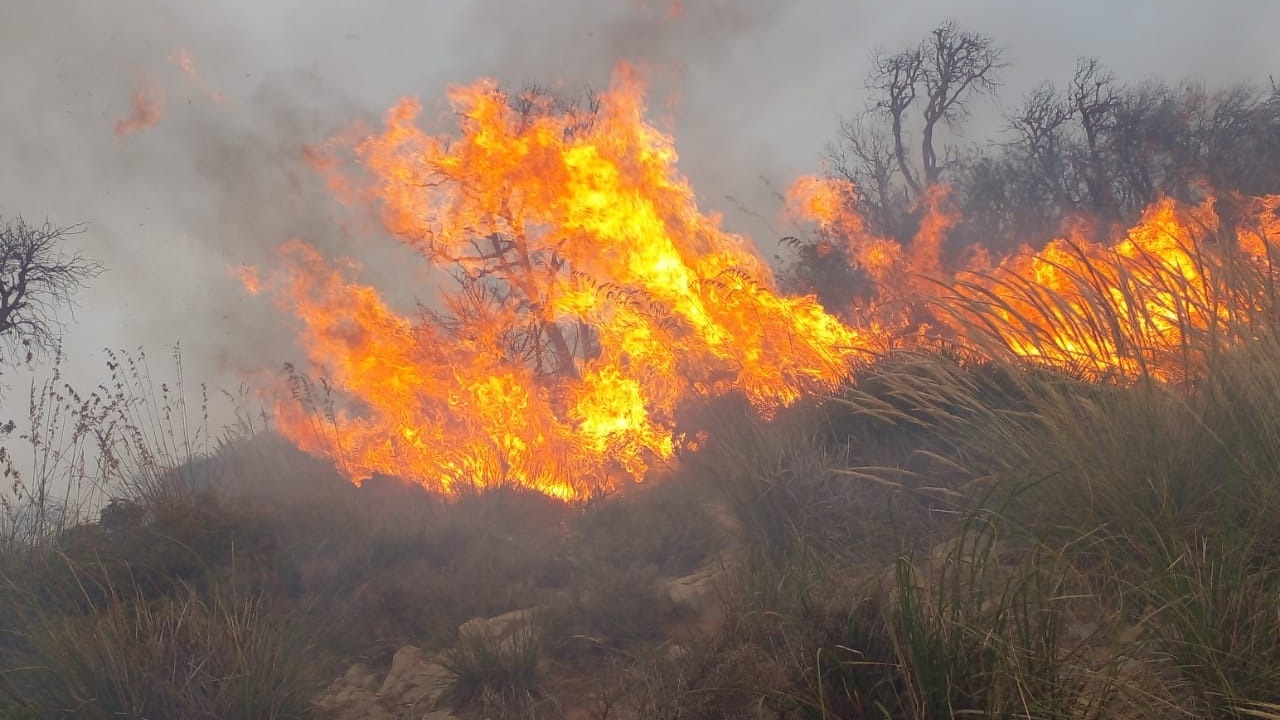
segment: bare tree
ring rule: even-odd
[[[973,94],[994,93],[999,86],[998,73],[1006,66],[1002,59],[1002,51],[988,35],[963,31],[951,20],[933,29],[922,48],[923,60],[921,78],[925,87],[927,103],[923,113],[924,123],[921,145],[925,179],[927,186],[937,182],[941,174],[934,145],[934,133],[939,121],[953,127],[968,116],[968,103]]]
[[[923,61],[922,48],[917,48],[888,55],[878,53],[874,59],[873,71],[866,87],[877,94],[871,110],[889,120],[894,156],[904,180],[917,195],[921,190],[921,184],[916,178],[906,154],[905,127],[908,111],[917,99]]]
[[[936,132],[940,123],[954,129],[968,116],[969,103],[975,95],[993,93],[999,86],[999,73],[1005,66],[1002,56],[1003,52],[989,35],[962,30],[954,21],[948,21],[933,29],[919,46],[889,55],[880,53],[875,56],[868,86],[876,95],[870,112],[881,115],[889,124],[895,157],[904,180],[915,195],[939,181],[944,170],[936,145]],[[918,172],[912,168],[906,152],[906,130],[909,111],[921,101],[920,167]]]
[[[1091,209],[1102,217],[1114,215],[1118,208],[1112,191],[1108,161],[1104,147],[1104,136],[1113,130],[1117,121],[1116,115],[1121,105],[1121,90],[1113,74],[1092,57],[1078,60],[1075,74],[1068,91],[1068,102],[1077,119],[1084,134],[1085,164],[1087,169],[1080,173],[1088,192]]]
[[[859,205],[876,231],[892,235],[897,230],[895,223],[905,209],[895,190],[895,177],[899,172],[892,140],[882,127],[865,122],[864,118],[841,120],[839,141],[829,146],[826,153],[831,165],[831,171],[854,184]]]
[[[11,361],[29,362],[42,352],[51,351],[58,343],[63,326],[61,312],[73,305],[73,294],[103,270],[103,266],[77,252],[68,253],[61,247],[67,236],[82,232],[83,226],[31,225],[19,218],[14,221],[0,223],[0,340]]]
[[[1069,125],[1074,113],[1070,103],[1048,82],[1038,87],[1025,97],[1022,104],[1008,119],[1010,128],[1016,135],[1015,146],[1029,167],[1027,178],[1037,190],[1062,210],[1069,210],[1078,204],[1069,169],[1070,142]]]

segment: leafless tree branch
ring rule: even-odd
[[[64,329],[63,314],[74,307],[74,293],[103,271],[103,266],[78,252],[68,253],[62,247],[66,237],[83,232],[83,225],[57,226],[47,222],[37,226],[20,219],[0,223],[0,340],[11,361],[31,362],[37,355],[54,350]]]

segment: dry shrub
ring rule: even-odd
[[[38,711],[44,717],[86,718],[209,717],[293,718],[302,716],[328,667],[315,656],[314,633],[289,614],[273,611],[263,599],[239,595],[224,586],[200,591],[188,586],[160,599],[146,600],[138,588],[107,588],[111,601],[89,613],[59,612],[31,603],[9,608],[20,618],[19,644],[4,654],[9,669],[0,675],[0,687],[16,705]],[[78,574],[87,584],[94,571],[82,568]]]

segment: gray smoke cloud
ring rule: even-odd
[[[1217,4],[1187,1],[1032,3],[1010,0],[892,3],[826,0],[331,0],[185,2],[178,0],[7,0],[0,9],[0,86],[5,88],[5,110],[0,113],[0,214],[91,225],[75,242],[112,268],[87,291],[66,340],[74,377],[101,378],[100,347],[145,347],[154,354],[181,340],[190,376],[233,387],[241,370],[297,358],[287,339],[287,319],[246,298],[228,268],[269,262],[272,247],[297,236],[334,253],[377,257],[378,238],[345,229],[352,216],[331,199],[300,151],[361,119],[374,123],[399,95],[420,95],[431,119],[448,118],[442,99],[446,85],[489,75],[509,86],[536,83],[570,92],[604,85],[619,58],[639,63],[651,74],[654,121],[676,134],[682,169],[698,189],[703,207],[725,212],[726,224],[770,247],[778,204],[765,180],[781,189],[797,174],[818,171],[824,145],[835,137],[839,116],[857,113],[867,102],[863,84],[872,50],[910,45],[947,17],[993,36],[1007,49],[1006,103],[1045,79],[1066,80],[1078,55],[1098,56],[1124,80],[1192,78],[1215,84],[1244,80],[1265,81],[1280,56],[1270,36],[1280,16],[1280,2],[1249,0]],[[112,129],[131,113],[131,95],[146,86],[164,90],[164,114],[155,126],[117,140]],[[980,139],[999,131],[999,112],[989,107],[976,116],[967,136]],[[188,80],[169,57],[179,47],[190,52],[204,85]]]

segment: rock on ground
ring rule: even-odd
[[[405,646],[396,652],[390,669],[381,680],[363,664],[352,665],[342,677],[334,681],[316,703],[317,708],[328,713],[336,720],[450,720],[455,717],[450,712],[439,708],[439,703],[451,680],[451,675],[444,667],[432,661],[416,646]]]

